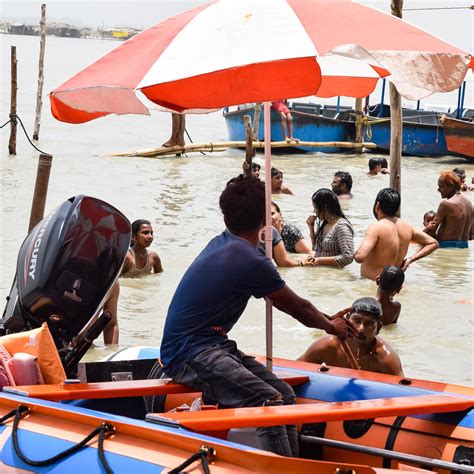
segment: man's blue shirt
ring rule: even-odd
[[[227,338],[227,334],[242,315],[251,296],[261,298],[284,287],[285,283],[282,279],[271,261],[249,242],[232,234],[226,230],[210,242],[187,270],[177,288],[169,307],[161,345],[161,359],[167,375],[173,377],[179,370],[182,364],[190,360],[205,347],[223,342]]]

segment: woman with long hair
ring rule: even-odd
[[[322,188],[313,193],[312,200],[315,214],[308,217],[307,222],[314,251],[314,266],[325,265],[343,267],[348,265],[354,260],[354,243],[353,239],[354,233],[353,228],[341,209],[339,201],[335,193],[328,189]],[[316,220],[318,224],[315,231],[315,226]]]

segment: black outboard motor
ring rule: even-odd
[[[43,322],[47,322],[69,376],[73,375],[79,360],[110,319],[107,314],[96,318],[121,271],[130,244],[131,232],[130,222],[122,213],[110,205],[96,198],[79,195],[69,199],[36,225],[22,244],[18,255],[16,275],[0,325],[0,334],[13,333],[39,327]]]

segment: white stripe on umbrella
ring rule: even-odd
[[[296,57],[315,57],[317,53],[314,45],[296,15],[285,0],[268,0],[256,2],[229,0],[223,0],[210,5],[198,13],[176,36],[153,65],[138,85],[137,89],[230,68]]]

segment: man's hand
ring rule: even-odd
[[[335,314],[331,316],[327,316],[329,320],[330,319],[331,320],[343,317],[347,315],[352,311],[352,307],[347,307],[349,308],[345,308],[339,311]]]
[[[329,334],[331,334],[343,339],[352,338],[358,336],[358,331],[352,323],[348,320],[344,318],[339,317],[330,321],[331,329],[325,331]]]
[[[401,270],[405,272],[408,268],[409,266],[412,262],[410,258],[405,258],[402,263],[401,268]]]

